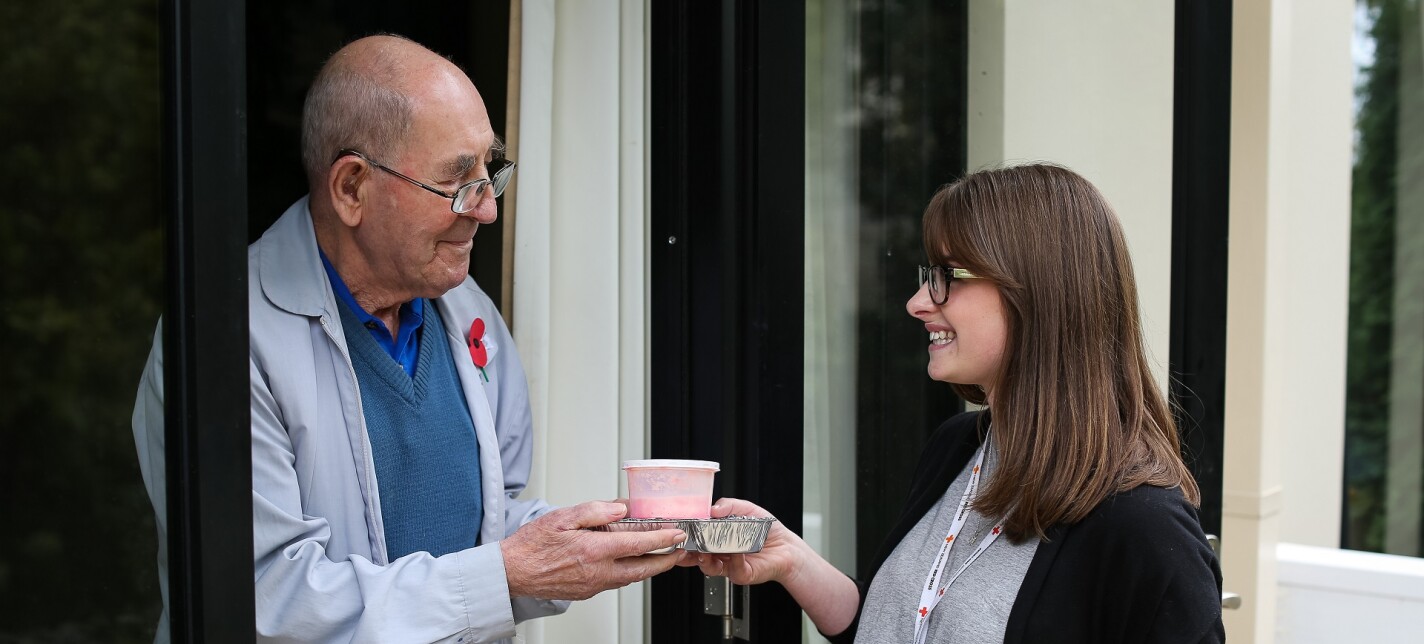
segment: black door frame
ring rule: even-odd
[[[1173,145],[1171,309],[1169,328],[1170,395],[1176,409],[1185,456],[1202,492],[1201,521],[1206,533],[1220,535],[1226,367],[1226,315],[1229,209],[1232,4],[1231,0],[1178,0],[1176,4]]]
[[[161,6],[162,139],[166,237],[165,244],[164,376],[169,628],[173,642],[254,642],[255,618],[251,477],[247,273],[249,198],[247,7],[245,0],[221,1],[163,0]],[[468,31],[466,23],[433,24],[426,15],[368,2],[355,17],[350,6],[341,7],[348,29],[367,31],[405,27],[416,36]],[[486,96],[502,106],[506,68],[464,65],[476,82],[491,76]],[[478,11],[479,19],[508,23],[508,3],[497,3]],[[498,260],[498,234],[482,230],[483,247],[496,248],[480,256]],[[498,49],[508,36],[504,29],[480,44]],[[475,57],[472,51],[456,51],[456,62]],[[488,280],[487,289],[498,297],[499,280]],[[497,128],[503,126],[501,109],[491,113]],[[499,267],[485,260],[482,271],[493,274]],[[292,157],[296,157],[296,141],[288,141]],[[269,123],[259,133],[271,135]]]
[[[651,4],[651,245],[652,457],[708,459],[722,463],[715,493],[753,500],[773,513],[788,528],[800,533],[802,509],[802,353],[804,249],[804,7],[797,3],[726,0],[711,3],[679,0]],[[720,642],[721,621],[702,614],[703,578],[695,569],[681,569],[652,579],[652,641],[663,642]],[[801,612],[780,585],[768,584],[751,589],[749,626],[752,642],[800,641]]]
[[[166,300],[163,326],[169,628],[173,642],[251,642],[255,639],[250,427],[246,266],[247,184],[245,42],[245,0],[198,1],[165,0],[161,7],[164,190],[166,217]]]

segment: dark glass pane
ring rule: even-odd
[[[1356,144],[1352,183],[1352,211],[1346,413],[1345,479],[1342,545],[1347,548],[1416,556],[1424,555],[1424,254],[1424,185],[1418,181],[1424,174],[1424,49],[1421,45],[1420,3],[1408,0],[1359,0],[1356,13]]]
[[[967,4],[963,2],[824,0],[807,4],[807,74],[806,409],[807,539],[848,574],[868,564],[903,507],[920,449],[931,432],[962,405],[949,386],[926,377],[923,327],[908,316],[904,305],[917,289],[916,267],[924,262],[920,217],[936,188],[964,174],[966,160]]]
[[[860,379],[857,385],[857,565],[867,566],[901,511],[920,450],[932,430],[962,405],[947,384],[926,378],[924,353],[906,348],[923,346],[923,326],[908,317],[903,306],[915,289],[915,268],[924,258],[920,222],[925,206],[937,188],[963,174],[965,167],[965,71],[967,67],[967,5],[963,2],[875,2],[858,4],[863,67],[856,89],[864,106],[859,131],[861,177],[858,200],[861,210],[858,324]]]
[[[158,7],[156,0],[76,0],[72,2],[11,1],[0,5],[0,78],[0,246],[0,330],[7,346],[0,377],[0,424],[5,442],[0,458],[0,606],[0,642],[151,642],[160,612],[153,514],[141,480],[130,422],[138,382],[162,305],[162,209],[160,193]]]

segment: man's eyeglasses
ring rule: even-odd
[[[359,151],[352,149],[343,149],[338,151],[333,163],[343,157],[348,155],[360,158],[375,167],[402,179],[414,185],[451,200],[451,208],[454,213],[461,214],[471,211],[478,205],[485,187],[490,186],[494,197],[499,197],[507,186],[517,165],[513,161],[505,159],[496,159],[489,164],[490,177],[478,179],[462,185],[452,192],[446,192],[423,183],[371,159]]]
[[[918,266],[919,285],[923,285],[928,281],[930,294],[933,302],[937,305],[942,305],[947,301],[949,285],[956,279],[979,279],[980,277],[966,269],[940,265]]]

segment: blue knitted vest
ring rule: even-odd
[[[481,477],[478,446],[473,424],[438,311],[427,301],[415,373],[412,378],[374,339],[344,302],[340,302],[342,325],[355,370],[376,470],[389,560],[422,550],[437,556],[476,546],[482,517]]]

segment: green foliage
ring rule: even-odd
[[[150,641],[159,610],[152,513],[139,474],[129,421],[139,375],[162,303],[162,220],[159,133],[159,72],[157,3],[152,0],[71,0],[64,2],[13,1],[0,4],[0,42],[6,43],[0,66],[0,206],[0,327],[8,347],[0,371],[0,422],[6,441],[0,479],[4,485],[4,530],[0,532],[0,598],[8,618],[0,625],[0,642]]]
[[[1359,108],[1356,129],[1359,138],[1353,175],[1346,413],[1346,431],[1344,547],[1383,552],[1386,515],[1386,471],[1388,456],[1396,246],[1399,109],[1401,36],[1410,12],[1410,0],[1361,0],[1373,21],[1368,34],[1375,44],[1375,62],[1361,70],[1357,91]]]

